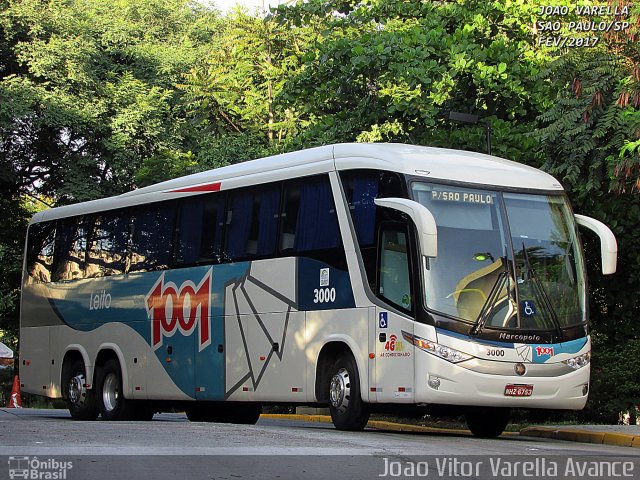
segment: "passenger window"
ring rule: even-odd
[[[53,264],[56,230],[56,226],[55,222],[40,223],[33,224],[29,227],[28,236],[28,256],[27,261],[29,276],[27,280],[29,284],[36,283],[47,283],[51,281],[51,276]]]
[[[173,201],[162,204],[153,204],[135,211],[132,227],[131,260],[130,272],[141,272],[168,269],[170,264],[176,213],[176,205]]]
[[[81,217],[76,217],[59,221],[57,232],[55,266],[54,270],[53,281],[66,281],[80,279],[84,278],[85,259],[87,243],[87,230],[85,220]]]
[[[179,228],[176,253],[176,263],[186,265],[191,265],[209,263],[222,263],[221,250],[224,210],[224,195],[214,194],[188,199],[182,203],[180,213]]]
[[[92,221],[93,225],[90,230],[88,252],[85,273],[85,277],[98,277],[121,274],[125,272],[128,247],[129,229],[129,217],[123,211],[96,215]]]
[[[354,178],[351,183],[352,191],[352,195],[350,205],[357,237],[362,246],[371,245],[375,242],[375,232],[376,206],[374,202],[378,194],[378,180],[374,177],[364,177],[362,178]]]
[[[227,217],[226,253],[231,260],[272,255],[275,251],[278,233],[279,208],[280,200],[280,186],[270,186],[259,189],[255,189],[240,191],[232,195]]]
[[[342,270],[346,270],[346,258],[342,244],[338,220],[330,182],[327,175],[313,177],[287,182],[284,189],[284,203],[281,216],[281,225],[279,251],[283,254],[292,256],[297,254],[323,262]]]
[[[299,184],[291,184],[285,186],[284,201],[281,217],[282,218],[281,227],[280,243],[279,247],[281,252],[292,252],[295,244],[296,230],[298,218],[298,213],[300,206],[300,188]]]
[[[395,229],[383,229],[381,233],[381,245],[378,295],[393,304],[405,310],[411,310],[412,306],[411,287],[407,236],[405,232]]]
[[[329,181],[304,182],[300,188],[300,198],[296,226],[296,231],[294,243],[295,252],[302,252],[337,248],[340,244],[340,234],[336,211]]]

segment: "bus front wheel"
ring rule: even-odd
[[[134,405],[129,401],[124,398],[122,376],[119,362],[114,359],[109,359],[99,371],[98,382],[98,401],[101,415],[103,420],[113,421],[130,420],[134,418]]]
[[[364,403],[361,397],[359,376],[355,360],[351,354],[347,353],[343,353],[338,357],[331,370],[332,374],[329,385],[329,406],[332,419],[334,426],[339,430],[344,430],[355,431],[364,429],[368,421],[370,414],[368,404]]]
[[[85,366],[83,360],[75,360],[65,371],[63,382],[63,386],[66,396],[66,400],[71,417],[75,420],[95,420],[98,416],[99,412],[95,397],[95,390],[88,390],[86,377]]]
[[[509,422],[510,416],[510,408],[484,407],[486,408],[479,408],[468,411],[465,415],[468,427],[474,436],[482,438],[494,438],[501,435]]]

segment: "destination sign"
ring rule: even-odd
[[[485,193],[463,192],[458,191],[432,190],[432,200],[439,201],[444,201],[477,204],[494,205],[494,200],[493,195]]]

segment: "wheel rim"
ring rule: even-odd
[[[348,409],[350,394],[350,387],[349,374],[347,370],[342,367],[332,378],[329,392],[331,405],[338,410],[339,413],[343,414]]]
[[[106,376],[103,384],[102,397],[104,409],[108,412],[113,411],[117,406],[119,395],[119,380],[116,374],[111,373]]]
[[[69,400],[72,404],[80,406],[83,404],[86,397],[86,391],[84,375],[82,373],[78,373],[77,375],[71,378],[68,387],[68,396]]]

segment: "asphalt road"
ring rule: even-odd
[[[13,478],[94,479],[132,478],[175,479],[295,478],[314,479],[332,478],[365,479],[396,477],[493,479],[508,478],[640,478],[640,450],[633,448],[573,443],[554,440],[508,436],[489,441],[459,434],[439,433],[403,433],[375,430],[360,432],[341,432],[326,424],[263,418],[254,426],[190,422],[182,414],[157,414],[152,422],[79,422],[71,420],[67,412],[60,410],[0,409],[0,478]]]

